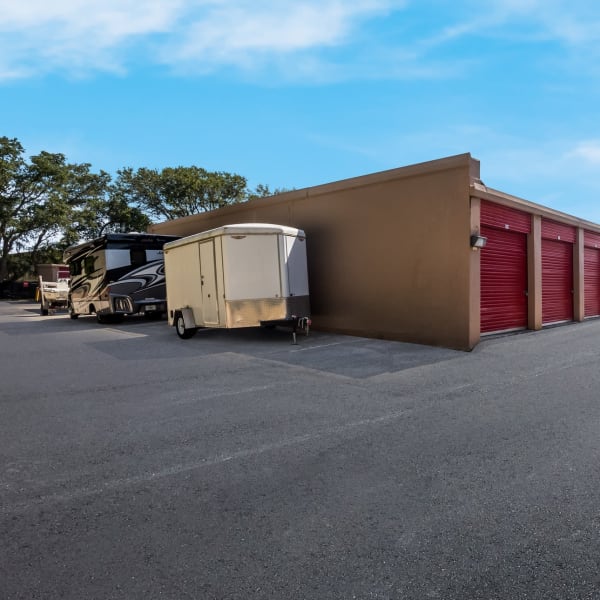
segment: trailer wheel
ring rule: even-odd
[[[196,328],[185,328],[185,321],[182,314],[178,313],[175,318],[175,327],[177,335],[182,339],[188,339],[192,337],[196,334],[197,330]]]

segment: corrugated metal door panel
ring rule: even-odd
[[[600,249],[586,247],[584,254],[584,298],[585,316],[587,317],[600,315]]]
[[[541,228],[542,238],[544,238],[566,242],[574,243],[576,240],[576,228],[570,225],[546,219],[542,219],[542,226]]]
[[[573,310],[573,245],[569,243],[546,239],[542,239],[542,320],[543,324],[572,320],[574,315]]]
[[[585,230],[584,233],[584,242],[585,246],[596,248],[600,248],[600,234],[598,233]]]
[[[488,201],[482,200],[480,211],[480,223],[483,225],[524,233],[531,233],[531,215],[525,212]]]
[[[487,244],[481,251],[481,303],[481,333],[487,333],[527,327],[528,316],[527,281],[527,235],[518,232],[481,226],[481,235],[487,237]]]

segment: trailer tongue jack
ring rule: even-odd
[[[309,317],[299,317],[293,316],[292,318],[263,322],[262,325],[268,327],[283,326],[292,327],[292,344],[297,346],[297,332],[300,331],[304,332],[305,336],[308,336],[312,322]]]

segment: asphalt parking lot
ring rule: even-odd
[[[99,325],[94,318],[69,319],[64,312],[42,318],[35,304],[1,301],[0,310],[0,599],[11,599],[354,599],[565,599],[600,598],[600,320],[485,340],[471,353],[315,332],[294,346],[286,330],[203,331],[190,340],[180,340],[166,322],[130,319],[118,326]]]

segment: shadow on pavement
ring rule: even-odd
[[[298,344],[293,345],[291,331],[287,328],[202,329],[190,340],[180,340],[166,320],[148,321],[142,316],[127,317],[121,324],[99,324],[94,316],[83,316],[75,320],[70,319],[67,313],[62,311],[46,317],[40,316],[37,305],[26,304],[19,307],[7,322],[0,322],[0,333],[11,335],[49,336],[84,332],[91,337],[87,345],[119,360],[154,359],[171,359],[232,353],[260,360],[270,360],[322,372],[360,379],[446,361],[465,356],[463,352],[445,349],[398,342],[379,340],[312,331],[309,336],[299,333],[297,337]],[[98,332],[98,339],[94,340],[92,332]]]

